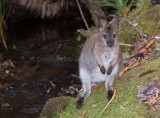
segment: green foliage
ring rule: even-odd
[[[103,7],[104,6],[114,8],[116,10],[118,10],[116,11],[122,15],[122,16],[126,17],[131,8],[135,3],[135,1],[134,0],[128,1],[130,0],[102,0]]]
[[[3,23],[5,22],[4,19],[5,15],[7,18],[7,14],[9,14],[11,2],[11,0],[0,0],[0,38],[2,38],[3,43],[6,49],[7,49],[7,46],[3,36]]]
[[[119,37],[120,43],[125,43],[131,45],[133,45],[139,36],[139,34],[135,28],[129,24],[129,23],[124,20],[121,20],[119,23],[118,33]],[[121,45],[122,51],[127,52],[131,50],[132,46]]]
[[[7,14],[8,15],[10,10],[11,0],[0,0],[0,29],[2,29],[2,24],[4,21],[3,22],[5,15],[7,18]]]
[[[136,3],[138,4],[136,5],[139,11],[140,13],[140,11],[145,9],[148,8],[149,4],[150,6],[150,1],[148,0],[140,0]]]
[[[136,28],[140,30],[142,29],[144,33],[151,36],[153,35],[157,35],[159,33],[160,21],[159,22],[160,16],[160,6],[158,5],[152,6],[148,0],[139,0],[139,2],[137,2],[137,8],[132,10],[129,14],[125,21],[123,18],[119,23],[119,27],[118,31],[121,44],[122,43],[133,44],[140,37],[140,33],[136,30]],[[125,51],[129,51],[131,49],[130,47],[122,46],[122,50]],[[131,26],[129,22],[133,22],[131,24],[137,23],[138,25],[135,27]]]

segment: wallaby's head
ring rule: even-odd
[[[114,44],[115,46],[118,42],[117,31],[117,25],[119,20],[119,16],[117,15],[115,16],[114,16],[112,20],[108,23],[107,22],[105,18],[104,17],[100,17],[99,20],[99,40],[103,40],[102,41],[106,46],[110,47],[114,47]]]

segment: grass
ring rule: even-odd
[[[131,70],[126,73],[121,79],[117,79],[115,84],[115,88],[117,88],[117,96],[105,111],[102,115],[101,118],[151,118],[157,115],[158,115],[158,111],[160,114],[160,109],[154,112],[150,111],[148,106],[141,103],[137,103],[136,98],[137,100],[137,92],[138,86],[148,84],[153,81],[158,76],[160,80],[160,59],[157,59],[152,61]],[[101,85],[101,86],[92,90],[92,94],[88,97],[85,103],[81,109],[77,110],[75,107],[76,103],[76,99],[75,98],[71,98],[68,103],[65,110],[61,113],[62,117],[63,118],[80,118],[83,113],[86,112],[86,114],[82,117],[89,118],[98,118],[98,117],[103,109],[107,103],[106,94],[104,86],[104,84]],[[154,72],[145,75],[141,77],[136,76],[142,74],[149,70],[154,70]],[[59,118],[59,115],[57,115],[56,118]],[[97,107],[93,107],[93,105],[95,106]]]

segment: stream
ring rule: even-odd
[[[33,118],[38,117],[46,101],[50,98],[65,95],[76,97],[77,92],[80,88],[81,84],[78,78],[78,57],[80,49],[76,48],[82,43],[75,39],[77,35],[76,30],[85,27],[81,24],[84,23],[79,19],[75,20],[75,22],[71,22],[71,18],[62,20],[47,20],[27,19],[16,24],[8,26],[6,33],[6,40],[8,48],[8,51],[5,51],[3,47],[1,50],[0,61],[0,104],[1,102],[0,111],[0,118]]]

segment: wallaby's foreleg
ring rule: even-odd
[[[91,79],[90,81],[91,78],[89,74],[87,74],[89,73],[84,70],[80,70],[80,76],[82,84],[82,95],[81,96],[78,100],[76,106],[77,109],[81,108],[81,107],[83,104],[85,100],[91,93]]]
[[[104,74],[106,73],[106,70],[103,64],[102,59],[98,58],[98,56],[96,57],[95,58],[96,63],[100,69],[101,73]]]
[[[111,66],[108,68],[107,75],[110,75],[112,73],[113,67],[114,66]]]
[[[97,65],[100,69],[101,73],[104,74],[106,73],[106,70],[103,63],[100,53],[96,52],[99,50],[93,50],[93,54],[94,54],[95,61]]]

